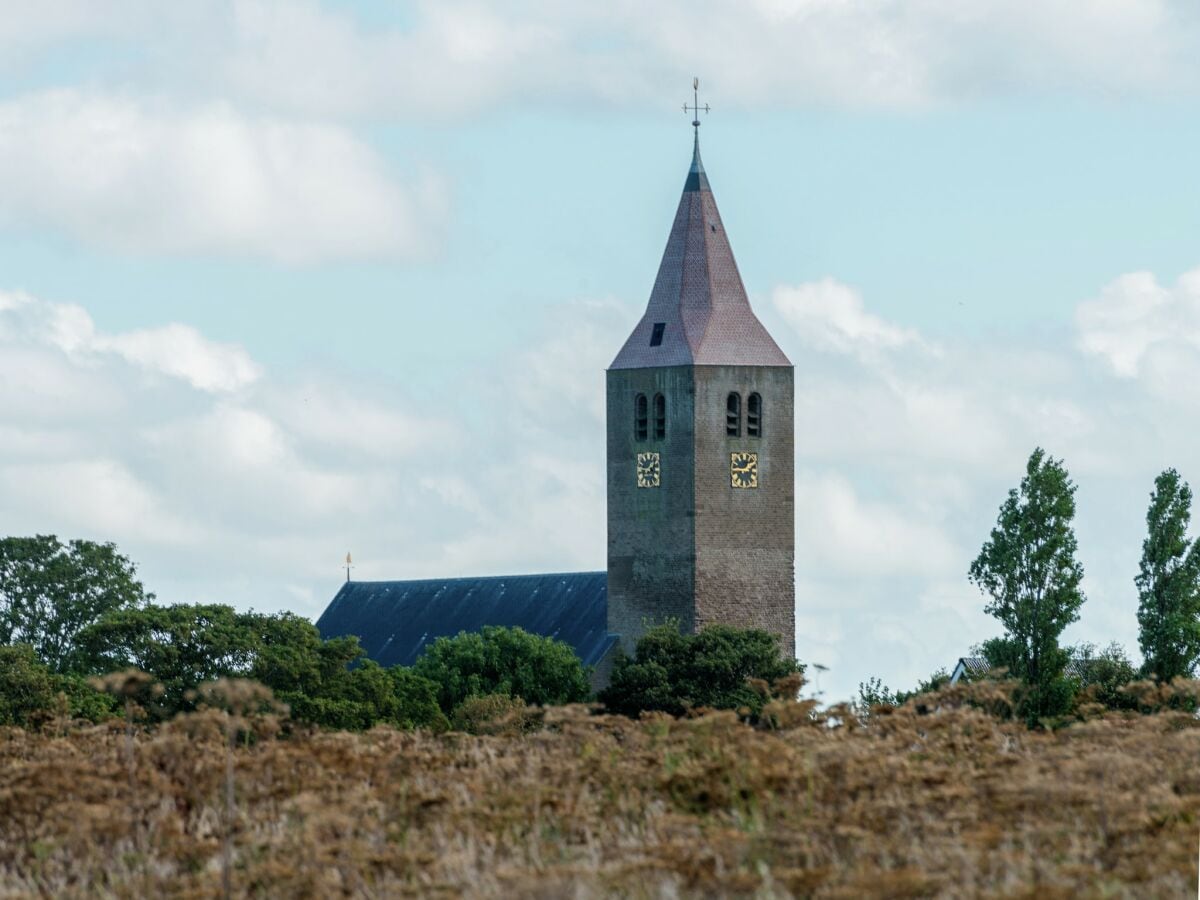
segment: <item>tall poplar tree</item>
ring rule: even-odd
[[[1067,711],[1072,696],[1072,685],[1062,675],[1069,656],[1057,643],[1064,628],[1078,619],[1079,610],[1085,599],[1080,587],[1084,569],[1075,557],[1077,543],[1073,528],[1076,488],[1062,462],[1049,457],[1042,448],[1036,448],[1028,460],[1025,477],[1001,505],[996,525],[969,570],[969,579],[991,598],[984,609],[1003,623],[1005,635],[984,645],[990,664],[1005,666],[1026,685],[1021,698],[1022,711],[1030,721]]]
[[[1192,492],[1175,469],[1167,469],[1156,478],[1146,518],[1147,526],[1139,572],[1135,579],[1139,594],[1138,618],[1140,629],[1139,642],[1144,658],[1143,672],[1165,681],[1175,677],[1190,677],[1200,658],[1200,548],[1187,538]]]

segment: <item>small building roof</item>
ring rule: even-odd
[[[557,638],[571,645],[585,665],[596,665],[618,639],[607,632],[607,577],[605,572],[572,573],[397,581],[347,581],[315,624],[324,638],[357,635],[370,658],[383,666],[412,665],[428,644],[440,637],[478,631],[485,625],[518,626],[531,633]]]
[[[951,674],[951,684],[956,684],[963,675],[976,677],[986,675],[992,670],[992,666],[982,657],[963,657],[958,660]],[[1095,661],[1082,659],[1069,659],[1064,667],[1064,674],[1071,677],[1082,678],[1087,676],[1088,668]]]
[[[687,365],[708,366],[792,366],[752,310],[700,157],[697,135],[693,158],[646,312],[609,368],[624,369]]]

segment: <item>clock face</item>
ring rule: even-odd
[[[656,452],[637,453],[637,488],[657,488],[660,484],[661,469],[660,462],[660,454]]]
[[[731,484],[733,488],[741,488],[745,489],[758,487],[758,453],[746,452],[732,452],[730,459]]]

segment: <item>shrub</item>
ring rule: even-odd
[[[438,685],[438,700],[442,710],[450,715],[466,698],[497,694],[520,698],[533,705],[553,705],[585,701],[590,695],[588,673],[570,645],[552,638],[531,634],[518,627],[485,626],[481,631],[438,638],[416,662],[412,671]]]
[[[690,709],[705,707],[740,710],[756,720],[769,696],[751,680],[769,685],[804,670],[797,662],[782,657],[777,637],[765,631],[713,625],[694,635],[682,635],[675,625],[661,625],[649,631],[639,640],[634,658],[620,656],[615,663],[611,683],[598,697],[611,712],[634,716],[644,711],[662,711],[678,717]]]
[[[453,729],[475,735],[490,734],[505,734],[509,735],[532,732],[541,727],[542,716],[540,711],[525,704],[521,699],[501,694],[468,697],[455,709],[452,721]]]
[[[32,646],[26,643],[0,647],[0,725],[28,727],[40,717],[48,717],[55,704],[56,692],[54,679],[47,668],[38,658]]]
[[[1077,673],[1076,678],[1080,686],[1079,701],[1098,703],[1108,709],[1117,710],[1134,710],[1138,708],[1137,698],[1124,688],[1138,679],[1138,672],[1119,643],[1114,642],[1099,651],[1093,644],[1081,644],[1074,649],[1073,656]]]
[[[97,722],[117,715],[117,704],[112,698],[96,690],[81,676],[55,674],[39,659],[33,647],[26,643],[0,647],[0,725],[11,725],[27,728],[35,727],[57,716],[63,715]]]

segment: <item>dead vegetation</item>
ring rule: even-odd
[[[817,713],[809,703],[770,704],[763,719],[775,727],[752,729],[727,712],[680,720],[659,716],[636,722],[568,706],[540,712],[541,728],[530,732],[530,715],[484,736],[377,730],[366,733],[281,733],[276,715],[239,708],[240,729],[231,741],[230,711],[207,709],[135,736],[131,779],[123,722],[102,726],[49,723],[43,733],[0,730],[0,896],[261,896],[265,897],[422,896],[647,897],[705,895],[773,897],[1191,897],[1195,890],[1200,813],[1200,722],[1188,712],[1101,716],[1055,732],[1032,732],[963,703],[964,689],[954,689],[862,724],[844,708]]]

